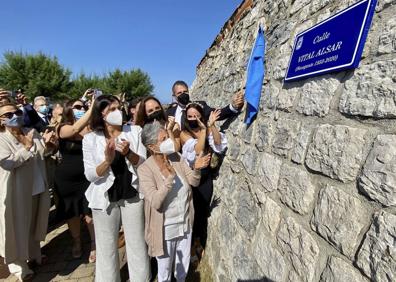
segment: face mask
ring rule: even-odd
[[[24,123],[24,119],[23,116],[19,116],[14,114],[10,119],[6,119],[1,123],[7,127],[22,127]]]
[[[187,120],[188,124],[191,129],[195,129],[199,127],[198,120]]]
[[[147,116],[145,120],[146,123],[150,123],[154,121],[154,120],[161,121],[166,121],[164,112],[161,110],[157,110],[159,111],[156,111]]]
[[[38,112],[39,112],[44,115],[48,114],[49,110],[49,107],[47,105],[43,105],[39,107]]]
[[[107,115],[104,119],[108,124],[116,126],[121,126],[123,121],[122,111],[118,110],[119,109],[113,111],[108,114]]]
[[[84,117],[85,112],[86,111],[82,110],[73,109],[73,113],[76,120],[80,119],[83,115]]]
[[[177,100],[180,105],[185,106],[190,102],[190,97],[188,93],[185,92],[183,93],[178,96],[177,95]]]
[[[175,153],[175,149],[174,144],[172,140],[173,139],[168,138],[160,144],[159,149],[162,154],[169,155]]]

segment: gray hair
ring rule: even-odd
[[[43,96],[36,96],[34,99],[34,103],[35,105],[38,101],[42,100],[46,101],[46,98]]]
[[[160,124],[161,123],[155,120],[153,122],[145,124],[142,130],[141,135],[142,142],[144,146],[155,144],[158,142],[158,134],[161,129],[164,129],[164,126]]]

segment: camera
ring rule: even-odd
[[[97,98],[102,95],[103,95],[103,92],[102,91],[98,89],[94,89],[93,92],[94,90],[94,97]]]

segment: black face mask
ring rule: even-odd
[[[153,112],[145,118],[145,123],[150,123],[154,121],[154,120],[161,121],[166,121],[165,114],[162,110],[158,110],[154,112]]]
[[[190,97],[188,93],[185,92],[183,93],[176,97],[178,98],[177,99],[178,103],[184,106],[186,106],[190,101]]]
[[[188,124],[191,129],[195,129],[199,127],[198,120],[187,120]]]

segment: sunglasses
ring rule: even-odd
[[[85,107],[82,105],[75,105],[74,104],[73,109],[80,110],[84,109],[85,111]]]
[[[23,111],[18,109],[19,110],[17,110],[13,112],[8,112],[1,115],[1,117],[4,117],[9,119],[13,117],[14,115],[14,114],[18,116],[22,116],[23,115]]]

